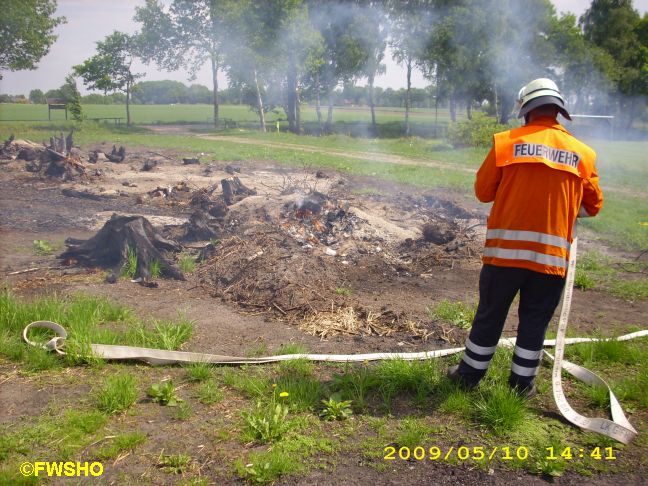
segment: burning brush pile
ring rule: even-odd
[[[344,298],[335,293],[336,283],[344,279],[342,274],[349,261],[332,259],[338,252],[330,247],[339,245],[341,240],[352,237],[353,230],[361,221],[348,211],[348,206],[317,192],[305,196],[286,195],[270,201],[277,204],[274,213],[268,210],[268,202],[262,196],[231,208],[222,221],[223,230],[234,235],[221,239],[209,254],[209,258],[198,272],[200,281],[216,295],[250,309],[260,311],[271,310],[284,318],[299,318],[316,311],[344,304]]]
[[[349,211],[349,203],[330,198],[319,192],[315,191],[305,196],[300,195],[293,201],[285,203],[281,215],[281,227],[305,248],[312,248],[318,244],[327,245],[327,254],[334,256],[338,252],[331,247],[337,246],[345,239],[350,238],[360,223],[367,223]]]
[[[388,310],[367,308],[350,292],[343,292],[345,282],[362,280],[357,273],[359,268],[369,268],[377,283],[388,275],[394,275],[415,261],[413,253],[430,246],[438,247],[433,253],[444,252],[441,243],[426,242],[424,238],[410,239],[409,244],[392,242],[377,230],[374,223],[362,217],[365,213],[351,206],[349,201],[313,190],[307,193],[281,194],[277,196],[251,196],[233,206],[222,216],[220,238],[209,245],[210,251],[203,254],[204,262],[196,273],[199,284],[214,296],[236,304],[253,313],[270,313],[282,320],[299,322],[301,329],[324,338],[341,333],[352,335],[372,334],[388,335],[394,332],[403,332],[423,338],[429,335],[428,330],[408,317]],[[450,225],[441,230],[449,244],[456,239],[452,235],[455,228]],[[433,264],[426,260],[423,265]]]

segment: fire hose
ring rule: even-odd
[[[544,346],[556,346],[555,357],[545,350],[545,354],[554,361],[552,376],[552,383],[554,399],[561,414],[571,423],[581,428],[605,435],[625,444],[629,443],[636,437],[637,432],[627,419],[616,397],[607,383],[594,373],[587,369],[563,359],[564,345],[569,344],[599,341],[594,338],[565,338],[573,291],[576,257],[577,239],[575,238],[571,246],[569,265],[560,316],[557,336],[555,340],[544,340]],[[108,360],[136,360],[145,362],[151,365],[163,365],[187,363],[236,364],[261,364],[300,359],[323,362],[358,362],[397,359],[411,361],[437,358],[464,352],[464,347],[405,353],[375,353],[346,355],[340,354],[292,354],[251,358],[203,353],[156,349],[118,345],[90,344],[92,357]],[[568,403],[562,387],[562,369],[576,378],[590,385],[607,388],[610,400],[612,420],[601,418],[588,418],[575,411]],[[23,330],[22,336],[24,341],[30,345],[52,351],[62,355],[66,354],[62,348],[67,337],[67,332],[61,325],[50,321],[37,321],[29,324]],[[52,330],[57,335],[44,344],[33,342],[28,337],[29,331],[35,328],[42,328]],[[648,329],[617,337],[617,341],[624,341],[648,335]],[[503,338],[497,344],[512,349],[515,345],[515,338]]]

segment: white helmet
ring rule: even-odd
[[[518,118],[523,117],[533,109],[543,105],[551,104],[556,105],[560,113],[569,120],[572,120],[564,105],[564,100],[555,82],[547,78],[539,78],[532,81],[525,86],[521,88],[518,94],[518,103],[520,107]]]

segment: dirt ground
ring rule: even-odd
[[[137,310],[139,315],[171,318],[182,312],[196,323],[196,331],[186,350],[243,356],[252,349],[267,349],[270,353],[289,342],[302,343],[312,353],[354,353],[384,351],[415,351],[454,346],[463,342],[465,332],[431,317],[426,309],[443,299],[476,303],[480,252],[485,229],[485,208],[456,194],[425,190],[327,171],[320,173],[279,167],[264,161],[248,161],[232,164],[217,161],[185,166],[178,153],[131,147],[123,163],[103,161],[87,165],[87,176],[66,182],[25,171],[24,160],[0,162],[0,274],[19,296],[81,292],[103,295]],[[157,288],[149,288],[120,278],[114,285],[104,282],[105,271],[64,265],[57,257],[67,238],[89,239],[113,215],[143,215],[163,233],[181,239],[186,251],[195,255],[211,241],[186,235],[196,208],[195,195],[202,189],[210,188],[209,198],[221,197],[220,180],[234,176],[256,192],[229,206],[227,213],[209,221],[215,249],[186,281],[159,279]],[[280,484],[397,484],[407,477],[410,484],[535,484],[545,481],[524,473],[497,471],[494,476],[462,466],[398,464],[387,474],[362,466],[359,455],[342,457],[334,470],[314,471],[304,478],[288,478]],[[598,291],[575,292],[571,316],[572,335],[620,335],[634,326],[643,327],[648,309],[647,302],[628,303]],[[16,375],[9,375],[11,366],[2,366],[6,377],[0,401],[10,420],[38,394],[26,390]],[[303,324],[310,319],[311,329],[335,309],[354,308],[360,320],[359,328],[340,333],[331,328],[322,336],[304,331]],[[560,484],[620,484],[616,478],[586,478],[566,476],[555,481]],[[47,240],[56,250],[52,255],[36,256],[33,250],[33,240]],[[92,192],[94,199],[64,196],[62,189]],[[504,335],[515,335],[516,317],[512,309]],[[318,193],[317,208],[309,208],[308,194]],[[594,248],[598,243],[581,237],[581,248]],[[84,153],[110,147],[101,145],[83,147]],[[628,484],[640,484],[644,479],[628,477]],[[152,170],[142,170],[144,163],[155,160]]]

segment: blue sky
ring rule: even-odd
[[[68,22],[57,28],[58,39],[52,47],[48,55],[41,60],[36,71],[3,72],[4,79],[0,82],[0,93],[27,95],[30,90],[38,88],[44,91],[61,86],[72,65],[80,63],[94,54],[95,42],[101,40],[115,29],[131,33],[137,30],[138,26],[132,19],[135,7],[144,4],[144,0],[59,0],[57,14],[67,17]],[[398,88],[405,85],[405,71],[388,57],[385,61],[388,68],[386,74],[376,79],[376,86]],[[187,73],[158,71],[154,65],[148,66],[138,64],[135,71],[147,73],[144,80],[154,80],[171,79],[189,84]],[[552,0],[558,12],[569,11],[579,15],[589,6],[591,0]],[[211,87],[210,74],[206,65],[195,82]],[[413,86],[422,87],[428,84],[419,71],[413,74]],[[634,7],[643,13],[648,11],[648,0],[634,0]],[[226,84],[226,78],[221,74],[219,79],[222,86]],[[81,81],[78,87],[85,93]]]

